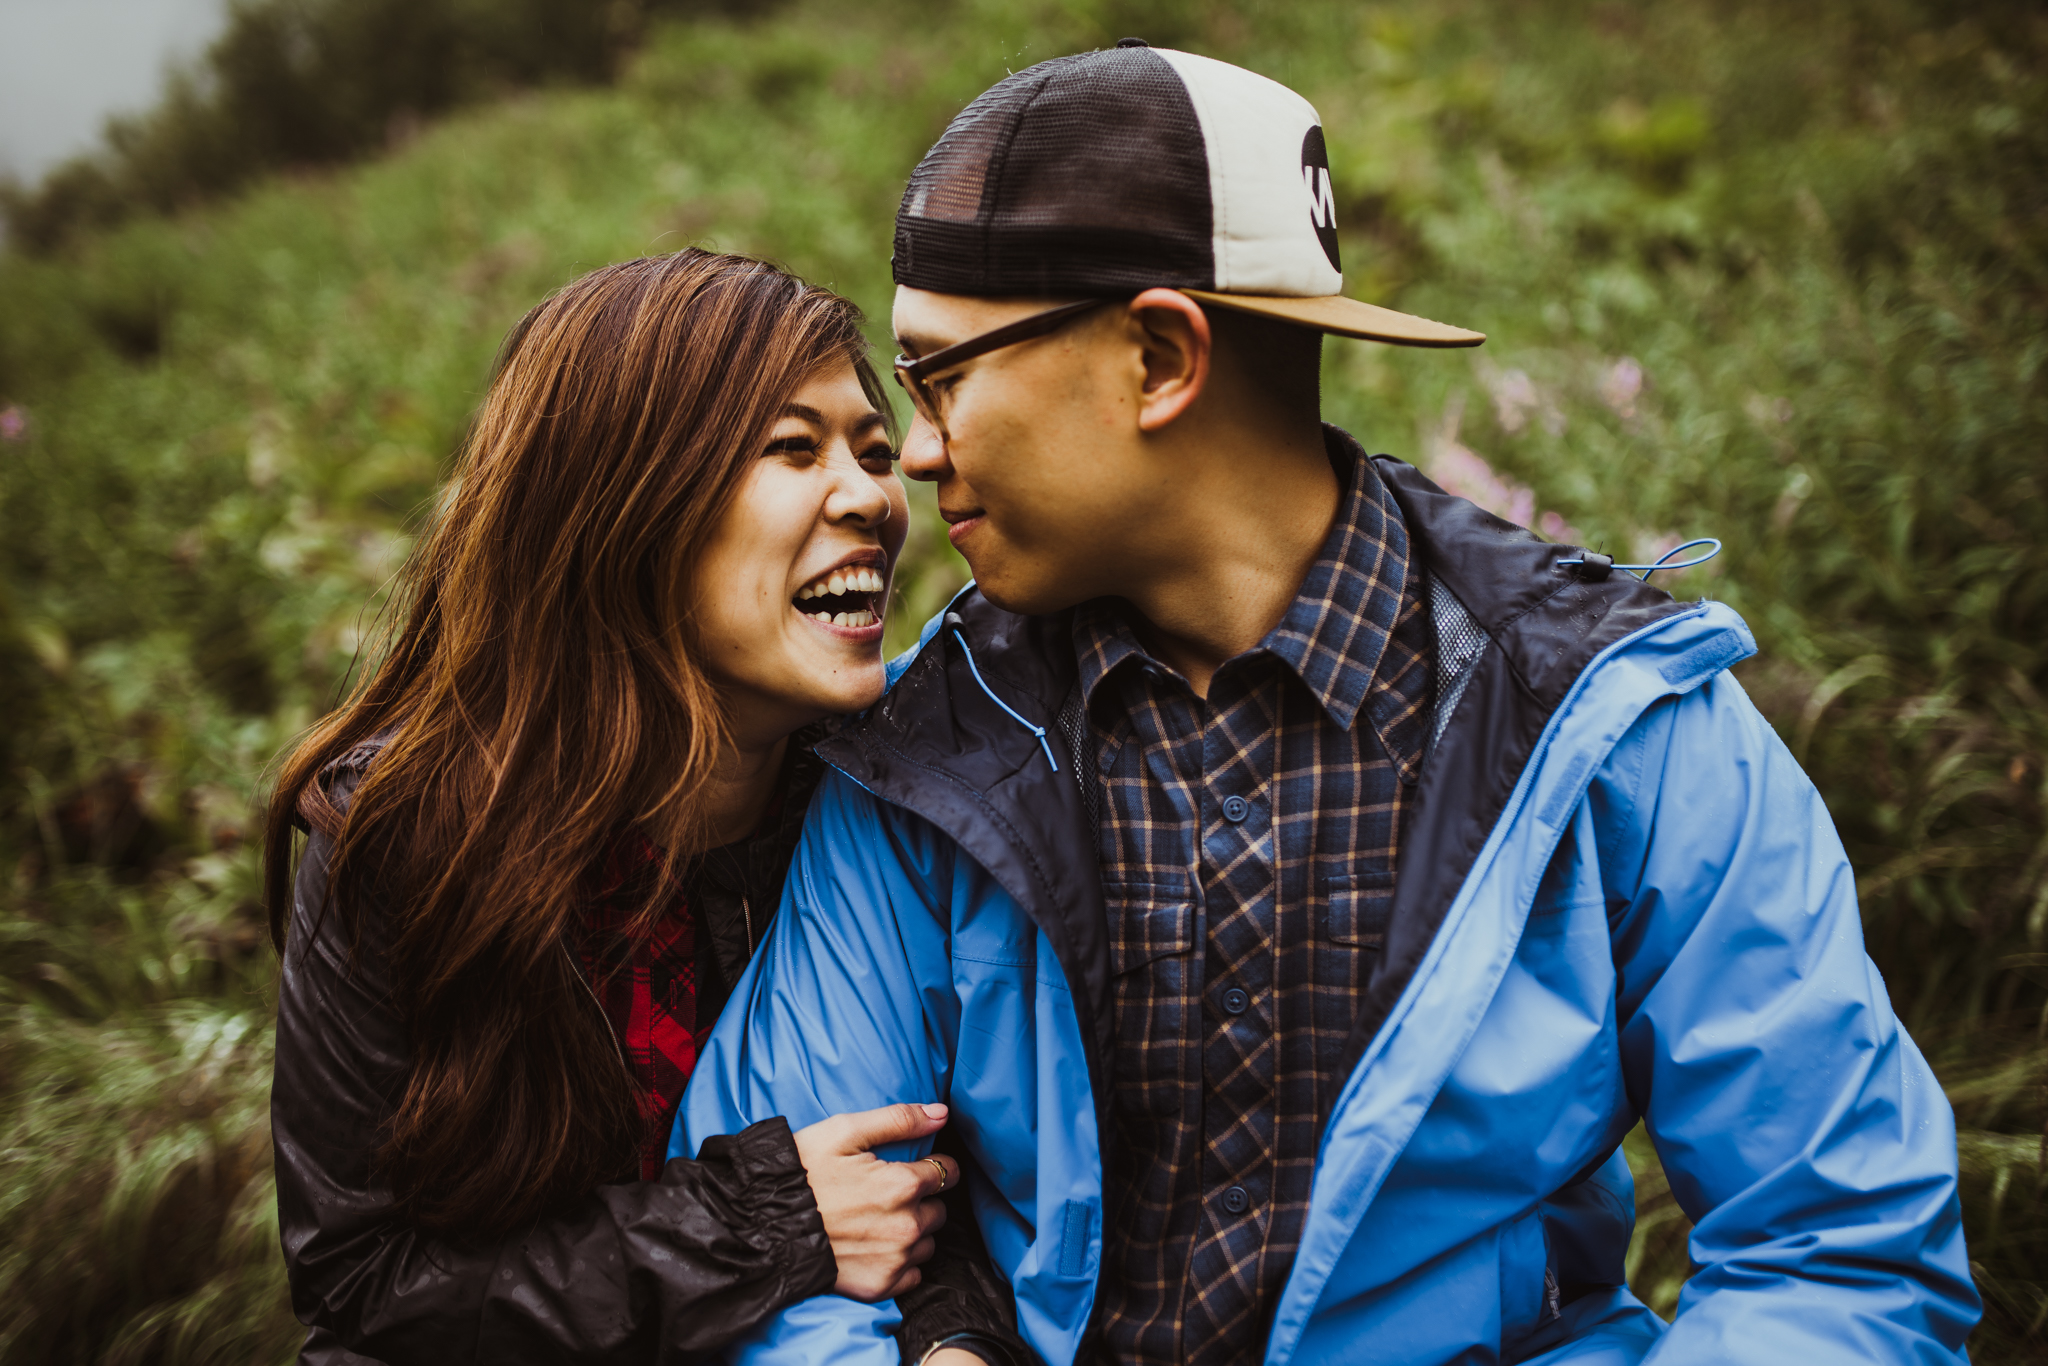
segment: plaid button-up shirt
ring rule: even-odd
[[[1255,647],[1216,670],[1206,700],[1146,652],[1122,614],[1105,600],[1078,612],[1074,636],[1103,785],[1102,858],[1115,982],[1104,1267],[1096,1320],[1103,1356],[1118,1363],[1229,1363],[1257,1361],[1308,1210],[1318,1114],[1344,1080],[1335,1070],[1385,925],[1402,825],[1423,755],[1431,687],[1432,633],[1399,510],[1364,456],[1332,446],[1348,488],[1322,550],[1280,624]]]
[[[658,1180],[666,1160],[669,1132],[710,1022],[697,1019],[696,922],[685,891],[666,874],[661,850],[641,834],[621,838],[611,850],[582,913],[578,949],[580,965],[620,1047],[639,1100],[643,1119],[638,1172],[643,1181]],[[666,903],[651,924],[639,924],[640,911],[658,885]]]

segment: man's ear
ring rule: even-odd
[[[1209,320],[1198,303],[1178,290],[1154,288],[1137,295],[1129,304],[1129,314],[1140,343],[1144,373],[1137,414],[1140,431],[1158,433],[1182,416],[1203,392],[1209,380],[1213,342]]]

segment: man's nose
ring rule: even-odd
[[[900,453],[900,468],[907,477],[921,481],[934,482],[943,478],[950,470],[950,454],[936,429],[919,413],[913,419],[905,435]]]

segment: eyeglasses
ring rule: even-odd
[[[893,363],[894,377],[909,395],[917,412],[934,427],[943,442],[949,439],[937,399],[927,377],[995,350],[1048,334],[1083,313],[1116,301],[1110,298],[1096,298],[1067,304],[1027,317],[963,341],[923,357],[897,356]]]

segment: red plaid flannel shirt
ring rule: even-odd
[[[671,1126],[703,1040],[714,1021],[697,1019],[696,924],[684,889],[665,867],[662,851],[641,834],[620,839],[595,879],[594,894],[586,901],[578,950],[582,969],[612,1029],[638,1091],[645,1124],[640,1143],[640,1177],[656,1181],[665,1165]],[[633,933],[633,923],[657,880],[665,903],[651,926],[642,935]]]

